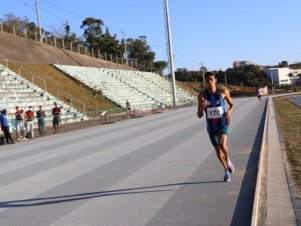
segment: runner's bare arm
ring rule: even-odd
[[[223,95],[224,95],[224,99],[226,100],[230,107],[226,114],[226,122],[228,122],[229,124],[231,117],[231,115],[233,111],[235,108],[235,106],[230,95],[230,93],[225,87],[222,91]]]
[[[207,103],[207,102],[202,95],[200,91],[198,98],[198,110],[197,114],[200,119],[203,115],[204,113],[204,108],[206,107]]]

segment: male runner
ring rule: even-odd
[[[216,75],[212,72],[207,72],[205,76],[206,80],[207,89],[202,93],[201,91],[199,94],[198,101],[199,99],[198,112],[197,114],[200,119],[203,115],[204,110],[206,114],[207,130],[211,141],[216,151],[217,156],[223,166],[225,170],[225,174],[223,180],[226,182],[230,181],[230,174],[234,172],[234,167],[230,160],[229,155],[227,144],[228,131],[231,114],[235,107],[231,98],[229,91],[225,87],[221,86],[217,86],[217,80]],[[226,112],[224,99],[226,100],[230,107],[228,111]]]

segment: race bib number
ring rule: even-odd
[[[222,106],[218,107],[208,107],[207,110],[207,116],[209,119],[213,119],[222,118],[224,113],[224,110]]]

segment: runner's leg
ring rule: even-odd
[[[221,163],[225,170],[227,170],[227,165],[224,153],[223,152],[219,146],[218,145],[216,146],[215,147],[216,154]]]

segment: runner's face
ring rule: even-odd
[[[215,87],[217,80],[214,76],[210,76],[206,78],[206,84],[208,88],[212,88]]]

